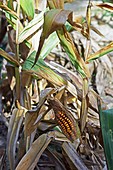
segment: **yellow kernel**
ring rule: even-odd
[[[59,123],[61,123],[59,119],[58,122]]]
[[[62,122],[65,123],[65,121],[66,120],[62,119]]]
[[[71,125],[71,128],[74,129],[74,127],[75,126]]]
[[[72,131],[70,130],[68,130],[68,133],[72,134]]]
[[[67,123],[66,125],[67,129],[69,126]]]
[[[60,120],[63,120],[62,117],[59,117]]]
[[[63,125],[68,126],[68,123],[66,122],[63,123],[65,124]]]
[[[70,131],[70,129],[71,128],[67,127],[67,131]]]

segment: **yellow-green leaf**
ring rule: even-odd
[[[43,31],[41,37],[39,44],[38,53],[37,51],[35,62],[34,64],[36,64],[37,61],[40,54],[40,52],[44,43],[45,39],[52,33],[57,30],[61,28],[66,22],[70,13],[71,13],[71,11],[59,9],[51,9],[50,11],[45,14],[44,21]]]
[[[33,51],[29,57],[28,57],[23,66],[23,70],[25,70],[31,73],[32,74],[34,74],[38,76],[39,77],[44,78],[53,83],[54,84],[59,85],[57,86],[67,85],[67,81],[60,76],[60,75],[56,73],[46,65],[44,61],[41,59],[40,58],[34,66],[33,66],[36,53],[36,51]]]
[[[34,5],[34,1],[32,0],[20,0],[20,4],[23,10],[27,15],[29,19],[30,20],[34,18],[35,10]]]
[[[98,51],[93,54],[89,55],[87,59],[86,58],[86,63],[87,63],[98,58],[99,58],[104,55],[112,51],[113,51],[113,42],[110,43],[110,44],[102,48]]]
[[[65,50],[68,55],[70,59],[70,60],[79,73],[81,74],[83,78],[86,77],[90,77],[90,74],[88,69],[87,66],[82,58],[79,54],[75,46],[74,45],[73,41],[70,35],[65,28],[64,26],[63,28],[57,31],[58,36],[60,40],[61,44]]]
[[[5,5],[3,3],[1,6],[0,4],[0,8],[4,11],[10,14],[13,18],[17,19],[18,17],[16,13]]]
[[[21,32],[19,36],[18,43],[22,43],[22,42],[33,34],[39,29],[40,29],[41,25],[42,26],[44,19],[44,12],[42,12],[39,14],[34,16],[36,17],[32,18],[34,19],[30,21],[26,27],[24,27],[24,28]]]

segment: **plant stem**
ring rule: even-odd
[[[19,60],[19,44],[17,42],[19,35],[19,23],[18,25],[19,21],[20,7],[20,1],[18,0],[17,3],[18,3],[17,10],[17,17],[18,15],[16,26],[16,58],[18,62]],[[20,74],[19,67],[15,67],[15,71],[16,83],[16,98],[20,103],[21,94],[20,79]]]

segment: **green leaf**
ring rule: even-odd
[[[7,20],[12,26],[16,31],[16,26],[18,17],[16,13],[11,9],[7,7],[7,6],[2,4],[1,6],[0,4],[0,7],[5,13]],[[19,23],[19,30],[22,30],[23,28],[23,26],[20,21],[18,21]]]
[[[18,17],[16,13],[5,5],[1,4],[3,5],[0,5],[0,7],[5,13],[8,23],[10,23],[12,27],[16,30],[17,19]],[[19,30],[21,31],[23,28],[23,26],[20,21],[18,21],[19,23]]]
[[[36,17],[32,18],[34,19],[30,21],[26,27],[24,27],[24,28],[20,34],[19,36],[18,43],[22,43],[22,42],[33,34],[42,26],[44,19],[44,12],[42,12],[39,14],[34,16]]]
[[[34,18],[35,11],[34,6],[34,1],[32,0],[20,0],[20,4],[23,10],[27,15],[29,19],[30,20]]]
[[[42,59],[39,59],[35,65],[34,64],[35,57],[36,53],[36,51],[33,51],[30,55],[25,62],[23,66],[23,69],[31,73],[31,74],[35,74],[36,75],[40,78],[44,78],[53,83],[54,84],[58,85],[59,86],[66,85],[67,83],[67,81],[65,80],[58,74],[48,67]]]
[[[13,10],[13,0],[8,0],[7,5],[9,8]]]
[[[6,17],[9,24],[11,25],[14,30],[16,30],[17,23],[17,19],[16,19],[10,14],[6,12],[5,13]],[[18,22],[19,26],[19,32],[22,31],[23,27],[22,23],[18,20],[19,24]]]
[[[40,137],[33,142],[30,148],[23,158],[21,160],[18,165],[17,164],[16,170],[26,170],[30,169],[28,170],[33,170],[35,167],[40,157],[51,141],[52,139],[52,137],[50,137],[46,134],[42,134]]]
[[[70,35],[67,31],[65,27],[63,27],[63,28],[57,31],[58,36],[60,40],[61,44],[65,50],[68,55],[70,59],[70,60],[79,73],[81,74],[83,78],[88,77],[90,77],[90,74],[86,64],[85,63],[82,58],[79,54],[75,46],[74,45],[73,41]]]
[[[98,51],[93,54],[89,55],[90,56],[86,59],[86,63],[87,63],[98,58],[99,58],[104,55],[112,51],[113,51],[113,42],[110,43],[110,44],[102,48]]]
[[[110,170],[112,170],[113,168],[113,109],[105,110],[101,110],[101,107],[100,110],[100,118],[102,133],[104,145],[105,152],[108,168]]]
[[[47,39],[44,43],[44,44],[41,51],[39,58],[44,59],[45,59],[47,55],[51,52],[54,47],[57,47],[55,46],[59,43],[59,39],[56,33],[57,32],[53,32]]]
[[[15,66],[19,66],[20,65],[18,61],[13,57],[0,48],[0,55],[2,56],[8,61]]]
[[[44,19],[44,23],[43,30],[39,44],[39,46],[35,61],[34,65],[36,63],[38,59],[43,45],[46,38],[48,38],[49,35],[55,31],[61,28],[66,22],[70,13],[71,13],[71,11],[59,9],[52,9],[46,13]]]
[[[12,10],[5,5],[0,5],[0,8],[4,11],[11,15],[11,17],[15,18],[16,20],[18,18],[17,14]]]

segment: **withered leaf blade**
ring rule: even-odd
[[[89,0],[89,3],[87,7],[86,17],[87,21],[87,25],[88,33],[88,40],[90,36],[90,31],[91,17],[91,2]]]
[[[44,1],[40,0],[36,0],[38,1],[35,1],[35,10],[37,10],[42,11],[46,9],[47,1],[48,0],[42,0]]]
[[[62,131],[69,140],[73,142],[80,137],[80,131],[77,123],[75,119],[72,114],[68,111],[58,99],[52,99],[52,98],[48,100],[49,103],[51,108],[53,108],[55,115],[56,120]]]
[[[87,38],[88,38],[88,32],[87,27],[83,25],[80,23],[74,22],[73,25],[73,29],[77,30],[79,32],[84,36]]]
[[[18,61],[13,57],[9,54],[0,48],[0,55],[2,56],[8,61],[15,66],[19,66],[20,65]]]
[[[88,81],[89,80],[85,79],[83,81],[83,95],[81,104],[80,117],[80,123],[81,127],[79,128],[81,128],[81,132],[83,132],[84,129],[86,124],[88,109],[89,102],[88,93]]]
[[[44,117],[45,113],[40,113],[39,115],[40,109],[44,103],[48,95],[52,93],[52,92],[55,90],[51,88],[47,88],[41,92],[40,97],[39,103],[36,109],[37,110],[31,110],[30,112],[30,110],[26,113],[25,120],[24,130],[25,138],[26,138],[31,135],[32,132],[37,128],[37,124],[40,122],[43,117]],[[37,120],[37,122],[35,121]],[[36,125],[35,123],[36,122]]]
[[[38,125],[38,129],[44,132],[45,131],[51,130],[52,129],[56,126],[56,122],[55,121],[47,120],[43,120],[39,122]]]
[[[87,168],[82,160],[75,149],[72,145],[71,143],[64,142],[62,148],[63,146],[63,149],[68,157],[69,159],[72,163],[74,167],[74,169],[83,170],[88,170],[88,168]]]
[[[112,12],[113,12],[113,4],[111,3],[100,3],[102,4],[97,4],[96,6],[109,11]]]
[[[58,158],[51,150],[47,149],[45,152],[48,156],[49,157],[53,160],[51,161],[54,162],[55,166],[55,170],[66,170],[66,169],[63,164],[61,160],[59,159]]]
[[[32,112],[34,111],[30,112],[28,111],[26,114],[25,119],[24,132],[25,138],[26,138],[31,135],[31,133],[37,128],[34,126],[34,122],[36,121],[38,115],[38,111],[36,112],[37,111]]]
[[[98,29],[91,25],[91,29],[100,36],[103,37],[105,36],[98,30]]]
[[[64,9],[64,0],[48,0],[48,4],[51,10],[52,9],[56,8],[59,9]]]
[[[23,120],[23,115],[25,111],[24,109],[19,109],[15,108],[12,113],[11,119],[10,119],[8,131],[7,144],[7,149],[8,157],[10,165],[10,169],[14,169],[15,167],[15,157],[16,151],[15,153],[16,149],[16,143],[19,135],[19,131]]]
[[[30,148],[23,158],[22,158],[16,168],[16,170],[33,170],[35,167],[40,157],[51,141],[52,139],[53,138],[47,135],[49,134],[42,134],[40,137],[33,142]]]

